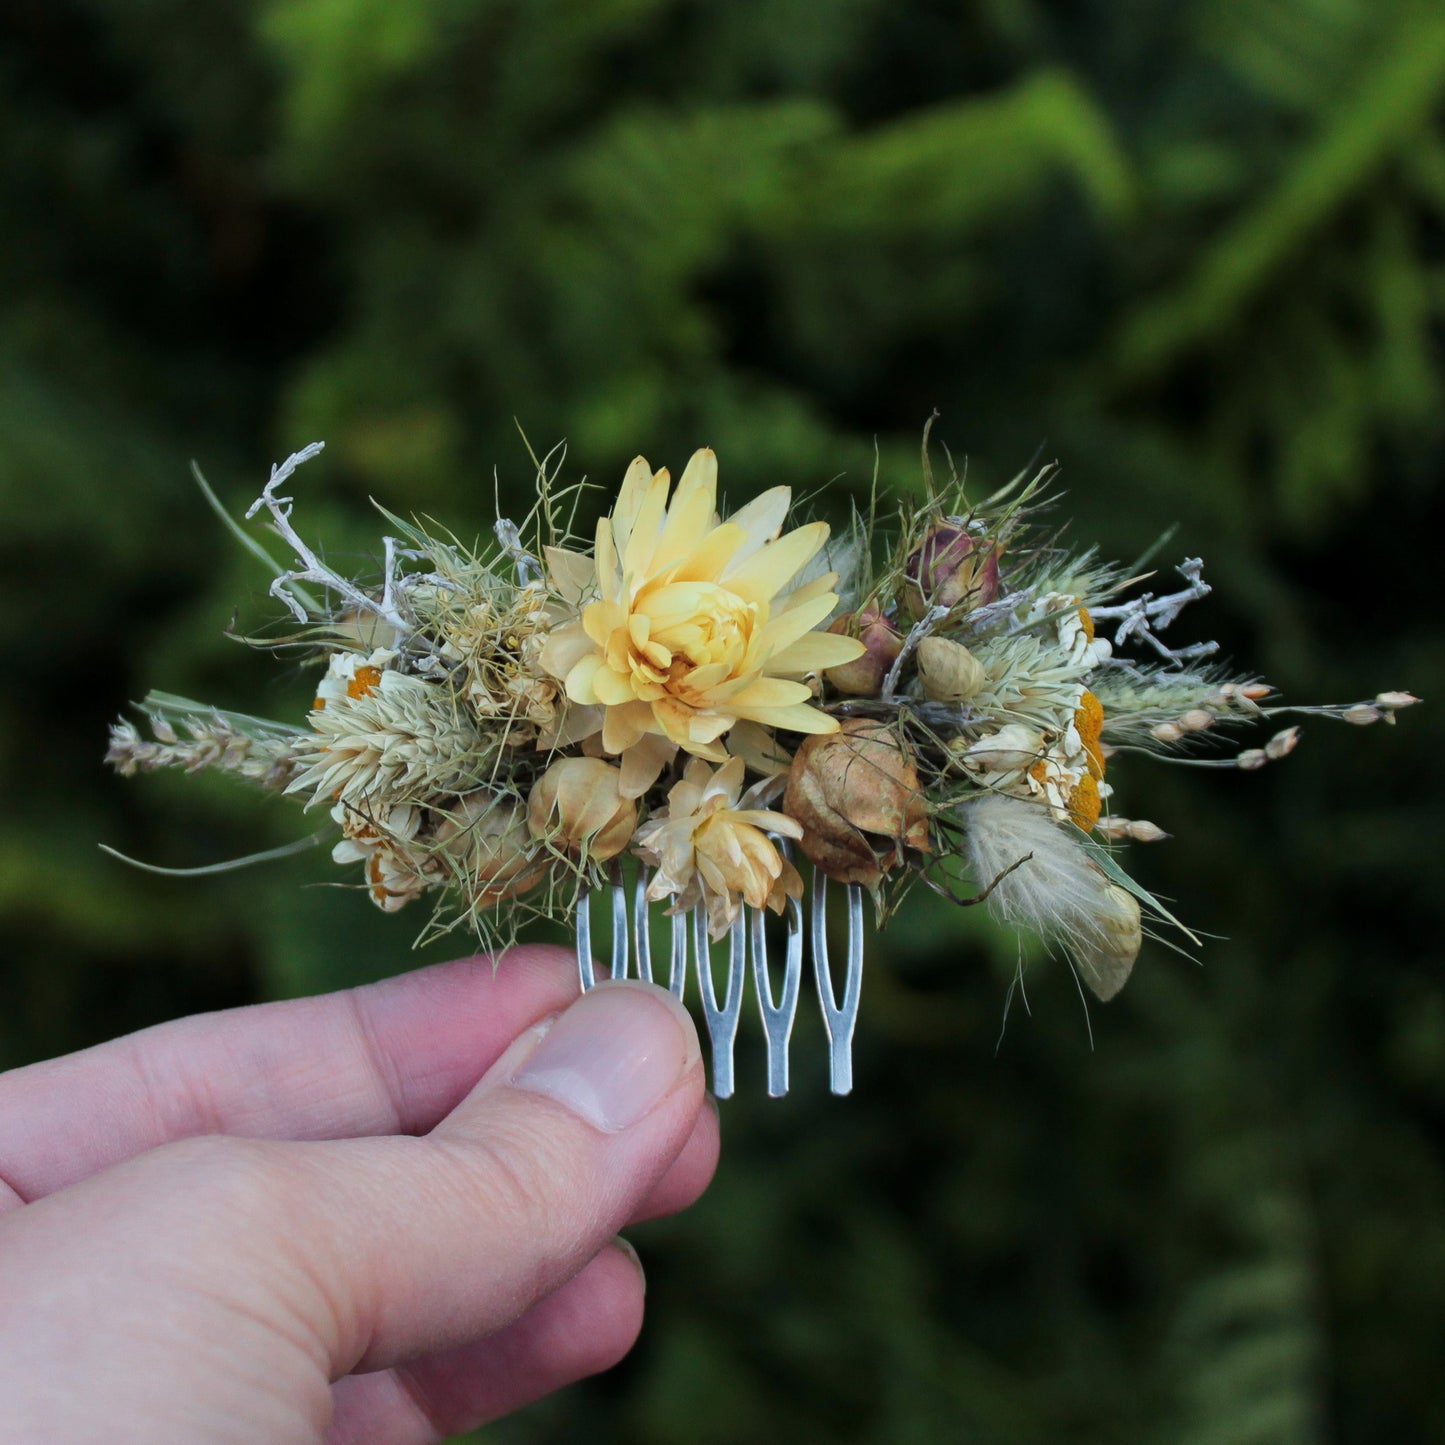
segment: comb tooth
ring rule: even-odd
[[[846,969],[842,1004],[838,1003],[833,986],[826,928],[826,876],[815,867],[812,907],[812,937],[815,980],[830,1046],[830,1089],[836,1096],[850,1093],[852,1086],[851,1045],[857,1018],[862,976],[863,913],[861,889],[856,885],[848,885],[848,928]]]
[[[591,893],[582,889],[578,894],[575,909],[576,949],[580,989],[584,993],[593,987],[596,981],[594,964],[591,947]]]
[[[798,899],[788,901],[785,963],[781,998],[775,1004],[769,972],[763,913],[759,910],[747,910],[750,915],[753,976],[767,1042],[768,1094],[775,1098],[787,1095],[789,1084],[789,1044],[796,1011],[802,971],[803,919],[802,905]]]
[[[712,1047],[713,1091],[718,1100],[730,1097],[734,1089],[734,1047],[741,1006],[746,967],[746,926],[741,916],[733,924],[729,937],[729,958],[727,986],[722,1003],[718,1002],[710,955],[706,914],[701,907],[693,911],[697,967],[704,1012]]]
[[[669,989],[680,1001],[684,997],[688,963],[689,916],[682,911],[672,915]]]
[[[627,978],[629,969],[629,942],[628,907],[620,868],[614,867],[609,887],[612,921],[612,948],[610,964],[610,977],[618,979]]]
[[[649,872],[645,865],[640,864],[635,887],[633,909],[633,923],[638,977],[648,982],[653,981],[650,929],[650,911],[646,896]]]

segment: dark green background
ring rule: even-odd
[[[916,486],[918,433],[930,410],[980,492],[1043,451],[1062,460],[1074,533],[1125,559],[1177,521],[1176,554],[1203,553],[1216,594],[1181,623],[1302,700],[1350,701],[1389,686],[1440,694],[1440,530],[1428,513],[1444,459],[1445,14],[1422,0],[1197,0],[1193,3],[894,0],[270,0],[9,0],[0,10],[0,702],[1,1063],[18,1063],[199,1008],[331,988],[408,967],[418,915],[386,919],[333,881],[324,857],[188,884],[135,875],[96,851],[101,840],[161,863],[206,862],[299,836],[298,813],[211,780],[110,778],[99,764],[108,720],[152,685],[278,716],[305,706],[306,679],[221,637],[233,613],[264,618],[264,580],[208,515],[186,471],[194,456],[233,507],[253,498],[270,462],[318,436],[330,445],[297,483],[304,527],[364,565],[380,530],[366,497],[476,532],[531,485],[515,417],[539,449],[568,439],[567,475],[614,485],[637,450],[676,469],[696,445],[714,445],[733,498],[785,481],[835,516],[870,480],[876,443],[887,488]],[[490,1441],[1409,1442],[1445,1439],[1439,1360],[1445,1333],[1445,983],[1440,973],[1442,712],[1427,705],[1392,729],[1313,725],[1293,760],[1253,776],[1117,766],[1118,806],[1177,835],[1133,865],[1212,941],[1197,965],[1151,945],[1119,1002],[1093,1011],[1094,1050],[1070,978],[1042,957],[996,1051],[1014,947],[976,917],[911,910],[872,956],[852,1098],[827,1098],[817,1019],[801,1019],[792,1098],[767,1104],[750,1047],[715,1189],[690,1215],[637,1232],[652,1278],[646,1336],[624,1368],[486,1433]]]

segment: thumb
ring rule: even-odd
[[[212,1136],[164,1146],[7,1215],[0,1227],[0,1258],[10,1282],[0,1304],[0,1335],[44,1357],[49,1344],[81,1356],[76,1371],[105,1370],[108,1350],[123,1342],[130,1355],[185,1346],[195,1371],[204,1364],[192,1342],[225,1337],[235,1346],[215,1366],[229,1379],[243,1340],[254,1359],[275,1361],[266,1378],[278,1393],[288,1378],[306,1393],[356,1369],[372,1370],[480,1338],[509,1324],[587,1265],[637,1210],[690,1137],[704,1102],[704,1078],[696,1031],[686,1011],[668,991],[636,981],[605,982],[522,1034],[454,1111],[430,1134],[288,1143]],[[91,1319],[97,1298],[114,1301],[109,1331],[75,1330],[76,1318]],[[164,1392],[169,1375],[160,1366],[131,1370],[129,1378]]]
[[[372,1369],[493,1332],[512,1321],[582,1268],[626,1223],[688,1141],[704,1101],[704,1075],[696,1031],[687,1010],[666,990],[646,983],[604,983],[519,1037],[454,1112],[427,1136],[280,1146],[284,1159],[286,1233],[306,1276],[318,1286],[324,1313],[317,1319],[334,1373]],[[303,1210],[305,1228],[298,1232],[296,1210]]]

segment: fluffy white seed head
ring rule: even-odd
[[[990,907],[1004,921],[1029,927],[1066,949],[1087,986],[1103,1001],[1115,996],[1127,980],[1143,939],[1139,905],[1126,891],[1112,884],[1077,840],[1053,821],[1046,808],[1002,795],[989,795],[962,805],[967,855],[975,879],[983,888],[993,884]]]

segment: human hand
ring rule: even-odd
[[[617,1362],[640,1330],[644,1284],[634,1255],[613,1238],[623,1225],[686,1207],[709,1183],[719,1143],[692,1021],[666,990],[634,982],[605,984],[578,1000],[574,964],[562,949],[518,948],[494,968],[487,958],[448,963],[349,992],[186,1019],[0,1077],[0,1414],[5,1442],[247,1442],[431,1442],[472,1427]]]

